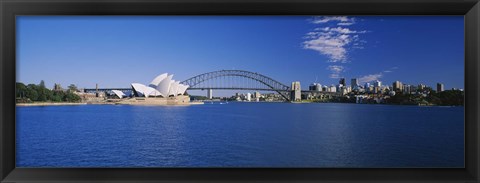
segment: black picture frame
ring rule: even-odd
[[[392,182],[478,182],[480,174],[479,127],[480,49],[480,0],[274,0],[137,0],[105,0],[101,1],[85,0],[0,0],[0,33],[1,37],[0,52],[0,178],[1,182],[210,182],[214,181],[237,182],[250,182],[254,181],[275,182],[281,181],[330,182],[369,182],[373,181]],[[396,168],[384,169],[336,168],[332,169],[320,168],[224,168],[176,168],[172,169],[162,168],[15,168],[15,161],[15,54],[15,17],[20,15],[464,15],[465,19],[465,156],[465,168]]]

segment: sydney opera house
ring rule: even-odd
[[[187,85],[180,84],[180,82],[172,79],[173,74],[170,75],[166,73],[157,76],[153,80],[148,86],[140,83],[132,83],[131,85],[133,98],[119,103],[122,104],[173,104],[184,103],[189,102],[189,98],[185,92],[189,86]],[[128,97],[128,95],[118,90],[112,90],[112,92],[120,98]]]

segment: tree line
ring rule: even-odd
[[[428,105],[451,106],[463,106],[464,104],[464,92],[459,90],[446,90],[441,92],[431,91],[430,92],[427,97],[422,97],[424,96],[418,95],[406,94],[400,93],[392,97],[388,100],[387,99],[387,103],[396,104],[404,104],[409,105],[424,104]]]
[[[70,85],[67,90],[51,90],[46,87],[43,80],[38,84],[31,84],[25,85],[24,83],[18,82],[16,84],[16,96],[17,102],[27,103],[30,102],[78,102],[82,99],[78,95],[74,93],[78,89],[74,84]]]

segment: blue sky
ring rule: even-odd
[[[346,77],[348,85],[351,78],[358,78],[365,83],[377,79],[388,85],[397,80],[410,84],[426,84],[434,87],[437,82],[445,83],[445,88],[464,88],[464,21],[463,16],[297,16],[18,16],[17,21],[17,81],[25,83],[39,83],[42,79],[50,89],[54,83],[60,83],[63,87],[73,83],[80,87],[94,88],[96,83],[103,87],[129,87],[131,82],[149,83],[156,75],[167,72],[174,74],[174,79],[182,81],[192,76],[211,71],[226,69],[239,69],[261,73],[288,85],[293,81],[300,81],[305,90],[310,83],[317,81],[323,85],[338,84],[338,77]]]

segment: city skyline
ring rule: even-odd
[[[463,16],[364,16],[356,17],[334,16],[321,17],[303,16],[126,16],[119,17],[114,16],[19,16],[17,20],[17,81],[27,83],[38,83],[43,79],[48,87],[52,88],[54,83],[59,83],[64,87],[74,83],[81,88],[94,88],[96,83],[103,87],[129,88],[132,82],[149,83],[150,78],[164,72],[172,73],[181,81],[202,73],[225,69],[238,69],[261,73],[287,85],[294,81],[300,81],[303,89],[307,89],[310,84],[316,82],[325,85],[338,84],[339,78],[346,78],[348,86],[350,78],[358,78],[361,85],[378,79],[385,85],[390,85],[395,81],[413,85],[426,84],[433,88],[439,83],[445,84],[445,89],[464,87],[464,63]],[[131,71],[143,71],[138,74]]]

